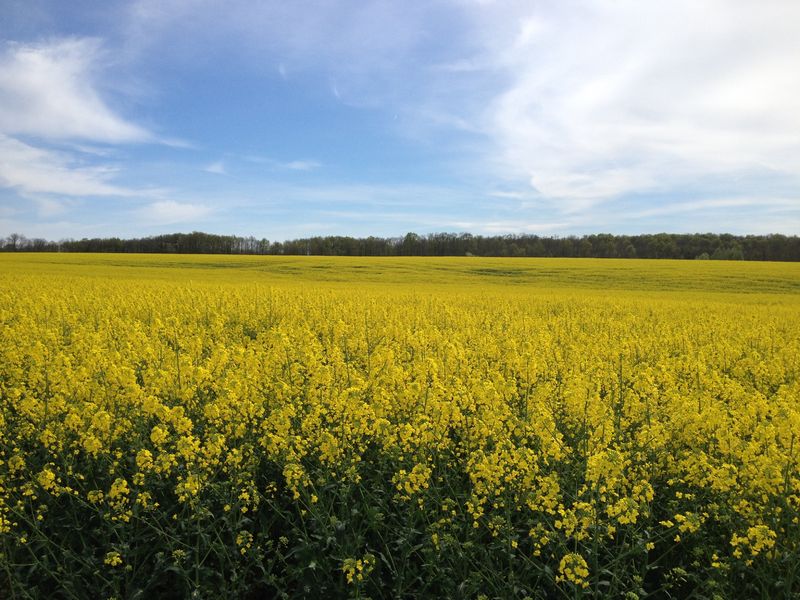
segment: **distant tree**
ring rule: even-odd
[[[12,251],[17,251],[22,249],[25,245],[26,240],[25,236],[17,233],[12,233],[6,238],[5,249]]]
[[[421,239],[419,235],[415,233],[409,232],[403,239],[401,246],[401,254],[407,256],[417,255],[421,253]]]
[[[225,236],[193,231],[189,233],[175,233],[134,239],[102,238],[64,239],[57,243],[38,238],[29,239],[18,232],[0,240],[0,251],[118,252],[240,254],[376,256],[465,256],[515,256],[623,258],[655,258],[692,259],[706,257],[718,260],[755,260],[800,261],[800,237],[776,234],[765,236],[736,236],[729,234],[667,234],[620,236],[597,234],[580,237],[540,237],[532,235],[481,236],[464,233],[431,233],[424,236],[411,232],[402,237],[388,238],[375,237],[357,238],[346,236],[319,236],[274,242],[253,237]]]
[[[546,256],[546,252],[545,247],[542,241],[538,238],[534,238],[528,246],[527,255],[530,256],[541,257]]]
[[[736,243],[726,246],[720,247],[709,257],[714,260],[743,260],[743,253],[741,247]]]
[[[621,257],[628,258],[637,258],[637,251],[635,247],[630,240],[626,240],[623,245],[620,254]]]

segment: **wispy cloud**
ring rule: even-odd
[[[567,4],[513,9],[488,29],[486,42],[495,68],[507,72],[511,81],[495,98],[484,116],[486,129],[503,169],[529,179],[531,186],[567,210],[584,210],[597,203],[625,194],[686,186],[708,175],[748,175],[766,169],[792,175],[800,171],[800,115],[796,100],[800,95],[800,71],[790,66],[800,63],[800,40],[792,23],[800,22],[800,4],[786,0],[755,5],[744,1],[673,2],[660,5],[630,1],[609,3],[596,0],[582,0]],[[498,28],[506,28],[506,36],[498,36]],[[475,10],[485,16],[490,7]]]
[[[443,224],[446,228],[453,228],[470,232],[491,235],[495,235],[507,233],[526,234],[534,234],[555,235],[572,226],[572,223],[568,221],[554,222],[547,221],[533,222],[502,220],[481,222],[475,221],[457,221],[447,222]]]
[[[629,216],[633,218],[644,218],[657,216],[676,215],[704,212],[725,213],[727,209],[749,209],[763,212],[796,210],[800,204],[800,198],[784,198],[753,196],[746,197],[702,199],[684,202],[675,202],[664,205],[636,211]]]
[[[514,199],[519,200],[525,198],[531,194],[529,193],[520,192],[514,191],[507,191],[498,190],[489,192],[489,196],[498,198],[507,199]]]
[[[61,223],[68,223],[72,211],[81,205],[81,201],[92,197],[157,198],[162,193],[156,188],[135,189],[118,183],[119,167],[108,160],[119,156],[120,145],[147,143],[181,145],[180,141],[160,139],[145,128],[121,116],[101,94],[109,66],[102,42],[96,38],[67,37],[32,43],[3,43],[0,47],[0,187],[9,189],[28,202],[40,220],[52,223],[55,218],[63,217]],[[155,211],[173,219],[179,212],[178,207],[156,203]]]
[[[302,159],[287,161],[276,160],[272,158],[254,155],[249,155],[242,157],[246,161],[258,164],[265,165],[277,170],[304,171],[310,171],[322,167],[322,163],[318,161],[309,159]]]
[[[101,44],[97,39],[77,38],[66,38],[38,44],[23,44],[7,42],[0,48],[0,131],[12,135],[30,135],[52,140],[82,140],[107,143],[120,143],[153,141],[154,137],[150,132],[115,113],[100,95],[95,78],[103,55]]]
[[[227,173],[226,167],[222,161],[217,161],[206,166],[203,170],[209,173],[222,175],[226,175]]]
[[[70,154],[36,147],[0,133],[0,186],[12,188],[25,195],[38,194],[52,194],[77,197],[88,196],[133,196],[136,192],[114,184],[110,181],[115,174],[115,170],[101,166],[84,166]]]
[[[149,224],[165,225],[191,222],[195,222],[205,218],[212,214],[213,209],[206,205],[191,203],[184,203],[166,200],[151,203],[138,210],[138,217],[143,221]]]
[[[307,171],[315,169],[320,167],[321,165],[318,161],[304,160],[297,160],[282,164],[284,167],[290,170]]]

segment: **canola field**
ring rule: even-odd
[[[800,598],[800,264],[561,259],[367,258],[0,254],[0,598],[596,598]]]

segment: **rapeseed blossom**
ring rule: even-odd
[[[109,539],[85,560],[116,567],[133,558],[119,543],[131,531],[162,535],[158,553],[188,561],[218,554],[199,551],[193,524],[226,524],[210,538],[228,546],[235,560],[266,561],[280,551],[306,560],[302,544],[277,526],[278,519],[332,547],[364,523],[413,523],[407,543],[430,564],[448,558],[448,548],[493,547],[507,564],[540,564],[551,585],[569,583],[585,589],[623,551],[645,562],[688,552],[723,575],[763,564],[787,564],[800,554],[800,301],[791,294],[656,293],[630,290],[613,294],[559,287],[540,293],[515,285],[435,283],[412,290],[396,285],[331,285],[312,288],[283,282],[178,279],[151,277],[51,276],[22,272],[7,278],[0,291],[0,534],[13,549],[87,519]],[[329,557],[334,575],[354,585],[397,565],[380,554],[397,541],[362,532]],[[69,522],[65,509],[84,515]]]

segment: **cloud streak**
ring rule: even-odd
[[[265,165],[279,170],[300,171],[311,171],[322,167],[322,163],[315,160],[306,159],[302,159],[287,161],[281,161],[266,157],[250,155],[241,157],[247,161],[253,163]]]
[[[221,175],[226,175],[227,173],[226,167],[222,161],[217,161],[206,166],[203,170],[209,173]]]
[[[309,171],[317,168],[321,166],[318,162],[314,161],[302,160],[298,160],[289,162],[284,165],[286,169],[301,171]]]
[[[133,196],[137,192],[115,185],[109,181],[115,176],[115,170],[101,166],[81,166],[72,154],[35,147],[0,133],[0,186],[14,189],[24,195],[51,194],[76,197],[95,196]]]
[[[150,203],[137,212],[137,216],[143,221],[153,224],[165,225],[178,224],[197,221],[205,218],[212,214],[213,210],[210,206],[194,203],[183,203],[169,200]]]

